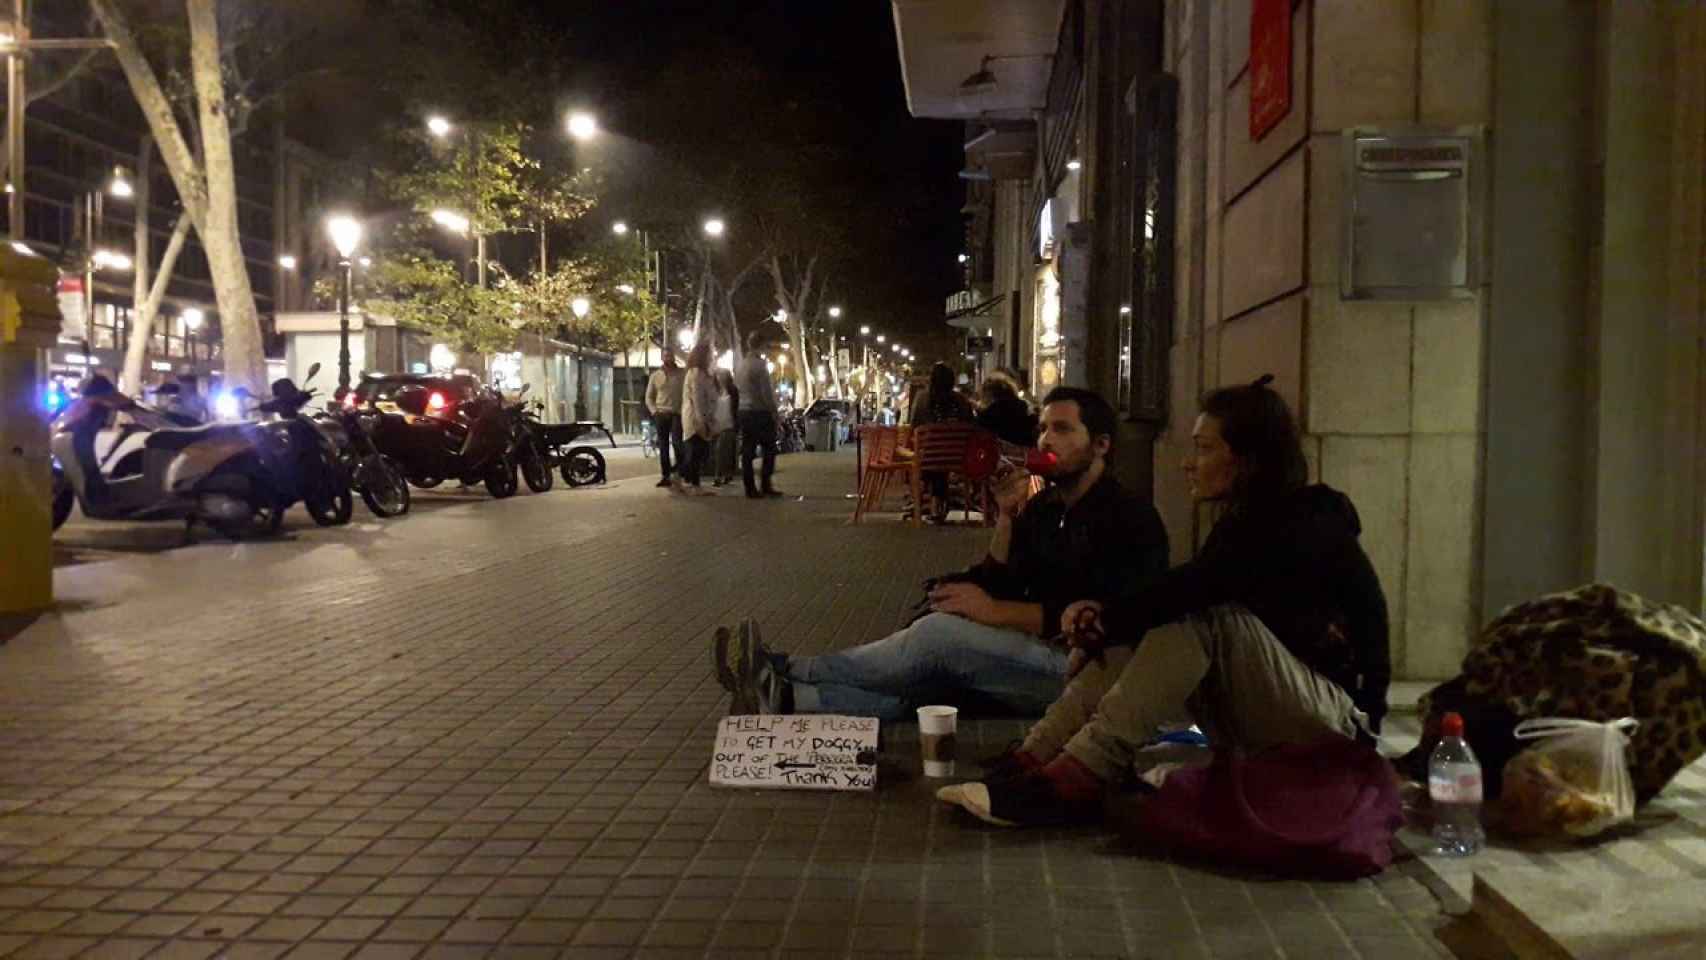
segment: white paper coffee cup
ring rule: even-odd
[[[933,778],[942,778],[954,776],[955,770],[957,719],[958,708],[950,706],[924,706],[917,708],[924,775]]]

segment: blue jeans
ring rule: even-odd
[[[1006,710],[1031,715],[1041,714],[1064,692],[1067,655],[1027,633],[987,626],[950,614],[932,613],[886,638],[830,655],[788,658],[787,676],[793,683],[795,711],[802,713],[832,713],[876,717],[883,720],[908,719],[917,706],[941,701],[954,702],[956,694],[974,693]]]

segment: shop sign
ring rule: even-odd
[[[1291,111],[1292,103],[1292,75],[1291,0],[1252,0],[1249,64],[1250,97],[1249,134],[1252,141],[1260,140]]]
[[[84,285],[81,277],[65,275],[59,278],[57,286],[57,297],[62,320],[61,337],[74,341],[82,341],[88,338],[87,325],[87,308],[84,296]]]

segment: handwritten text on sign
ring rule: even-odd
[[[737,787],[858,791],[873,789],[876,781],[878,722],[875,718],[828,715],[747,715],[725,717],[719,730],[709,773],[712,785]]]

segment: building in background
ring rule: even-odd
[[[43,370],[48,377],[73,383],[92,372],[117,373],[132,329],[133,268],[111,262],[94,271],[92,318],[85,299],[85,257],[94,249],[133,259],[139,198],[148,197],[150,274],[158,267],[179,212],[177,194],[163,162],[155,155],[146,191],[138,181],[142,150],[152,149],[151,137],[122,76],[112,71],[88,70],[48,97],[31,105],[26,118],[27,170],[23,237],[30,248],[60,265],[60,308],[66,322],[59,346],[46,352]],[[323,195],[337,183],[338,168],[306,148],[286,140],[277,121],[247,131],[234,144],[239,196],[239,222],[253,290],[272,358],[283,349],[271,325],[274,312],[308,305],[313,264],[333,258],[319,226]],[[216,378],[222,363],[219,320],[210,271],[198,238],[192,230],[179,257],[153,330],[143,376],[148,384],[186,374]],[[130,196],[113,192],[115,175],[124,178]]]
[[[1701,269],[1706,239],[1706,8],[1685,4],[1500,4],[1486,0],[1373,4],[1323,0],[892,1],[911,113],[966,122],[969,190],[968,255],[989,258],[992,291],[1014,305],[993,327],[1000,357],[1027,368],[1034,388],[1063,381],[1116,397],[1123,418],[1117,462],[1126,480],[1153,493],[1181,560],[1207,530],[1179,475],[1201,392],[1269,374],[1300,418],[1313,476],[1352,495],[1391,609],[1394,666],[1405,677],[1450,675],[1479,625],[1510,603],[1596,579],[1699,610],[1706,511]]]

